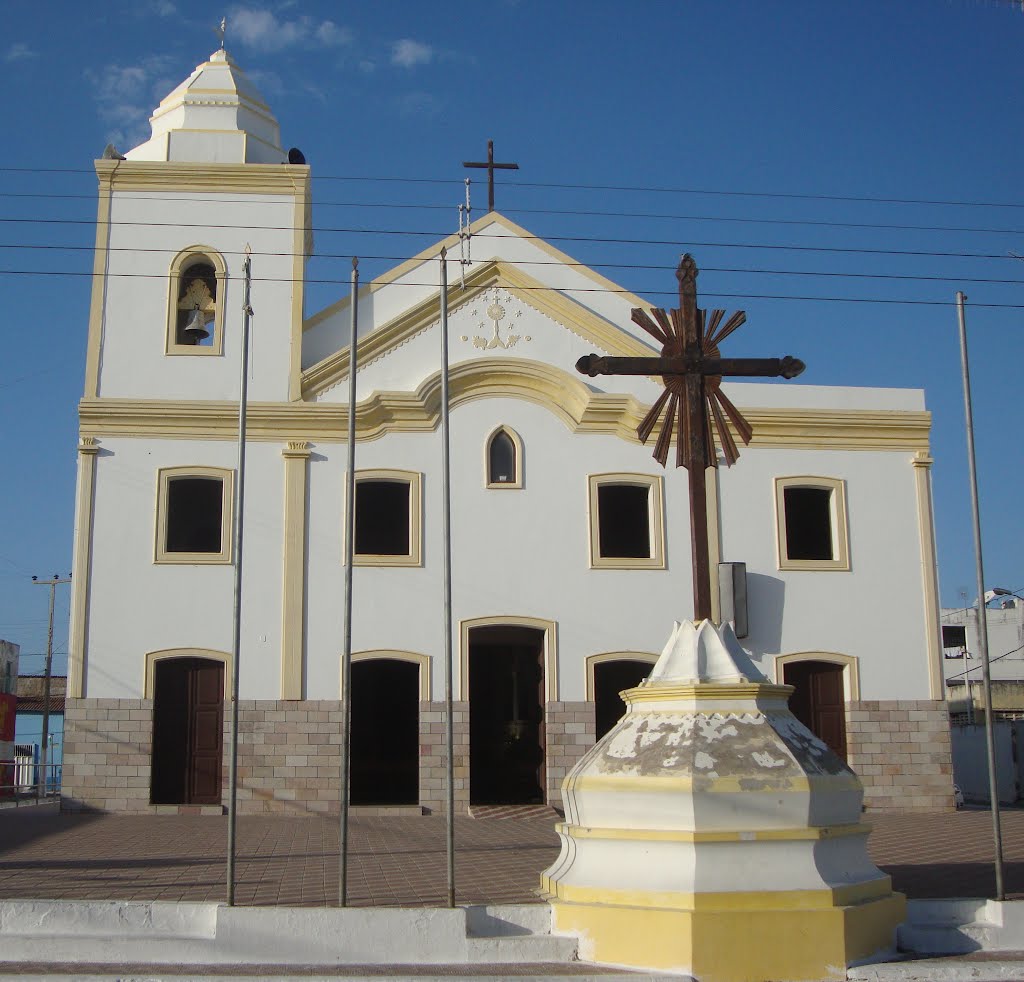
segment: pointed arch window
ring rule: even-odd
[[[226,267],[219,253],[205,246],[194,246],[181,251],[171,264],[166,343],[166,353],[174,355],[220,355],[223,349],[224,293],[226,282]]]
[[[507,426],[500,426],[491,434],[486,443],[485,458],[486,488],[522,488],[523,446],[518,434]]]

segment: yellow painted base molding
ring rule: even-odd
[[[578,936],[580,959],[637,969],[656,970],[692,975],[699,982],[805,982],[809,980],[846,980],[848,966],[894,946],[896,926],[905,918],[905,897],[896,893],[852,906],[799,909],[749,909],[691,910],[552,902],[553,932]]]

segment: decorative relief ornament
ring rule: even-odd
[[[216,308],[216,304],[206,283],[201,278],[195,277],[188,285],[177,305],[178,309],[184,311],[199,310],[204,314],[206,322],[213,318]]]
[[[485,350],[491,350],[496,348],[509,349],[521,342],[531,342],[532,337],[509,332],[502,338],[502,322],[509,316],[507,306],[515,303],[515,299],[507,292],[496,287],[484,295],[484,299],[490,301],[485,312],[492,325],[492,332],[490,337],[483,335],[472,336],[473,347]],[[513,317],[522,317],[522,310],[518,308],[513,311]],[[486,331],[487,322],[482,319],[477,326]],[[474,308],[470,313],[475,317],[479,316],[479,308]],[[461,335],[459,340],[466,341],[470,340],[468,335]]]

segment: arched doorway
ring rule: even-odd
[[[836,663],[812,660],[787,662],[783,667],[783,679],[785,684],[795,686],[789,701],[790,709],[797,718],[845,761],[847,753],[845,722],[844,666]]]
[[[545,632],[537,628],[495,625],[473,628],[469,630],[468,656],[470,719],[470,804],[531,804],[544,802],[545,706],[544,650]]]
[[[177,657],[158,660],[153,666],[153,728],[151,782],[151,803],[156,804],[221,804],[224,703],[224,666],[222,662],[196,657]]]
[[[625,713],[626,706],[619,693],[626,689],[635,687],[648,677],[653,667],[651,662],[625,658],[615,658],[595,662],[593,666],[593,700],[595,705],[596,737],[598,741],[615,726]]]
[[[419,799],[419,719],[420,665],[412,662],[386,658],[371,658],[353,661],[352,668],[350,797],[354,805],[399,805],[416,804]]]

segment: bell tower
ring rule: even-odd
[[[85,392],[86,404],[108,398],[186,401],[234,400],[237,396],[242,293],[242,262],[247,248],[252,251],[253,365],[249,397],[255,401],[298,400],[305,258],[312,250],[309,167],[290,163],[273,113],[235,60],[221,47],[160,102],[150,119],[151,137],[122,156],[98,160],[99,202]]]

